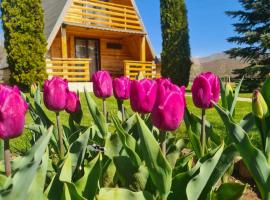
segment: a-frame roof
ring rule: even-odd
[[[47,41],[47,48],[49,49],[56,35],[64,20],[65,15],[72,3],[72,0],[42,0],[42,4],[44,12],[45,28],[45,34]],[[140,17],[139,11],[136,5],[135,0],[131,0],[131,2],[139,18],[141,25],[142,26],[145,33],[147,33],[147,32],[142,20],[141,15]],[[151,41],[150,40],[147,34],[146,37],[148,43],[151,51],[152,55],[155,56],[155,53],[152,47]]]
[[[49,48],[59,29],[63,21],[64,16],[67,10],[71,4],[72,0],[42,0],[42,4],[44,12],[45,28],[45,30],[44,30],[48,45],[47,47]]]

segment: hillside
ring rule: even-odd
[[[233,69],[242,68],[248,65],[249,64],[244,62],[239,59],[231,59],[226,55],[222,53],[217,53],[219,54],[215,54],[205,57],[197,58],[199,57],[192,58],[193,64],[191,72],[191,78],[193,78],[198,74],[203,71],[211,71],[222,77],[227,76],[232,76],[232,73],[231,73]]]

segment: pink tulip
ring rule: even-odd
[[[15,86],[12,88],[7,86],[1,85],[0,86],[0,138],[4,139],[8,139],[13,138],[20,136],[23,131],[25,122],[25,115],[28,109],[28,105],[22,97],[18,88]]]
[[[185,104],[185,87],[180,88],[176,85],[172,84],[168,79],[161,79],[157,80],[158,85],[156,102],[155,103],[153,110],[151,114],[152,119],[152,123],[158,128],[163,131],[172,131],[178,128],[180,124],[183,119],[186,105]]]
[[[157,85],[156,81],[149,80],[147,79],[137,81],[137,80],[132,81],[131,83],[130,100],[133,111],[138,112],[143,114],[150,113],[152,110],[155,102],[157,89]]]
[[[80,111],[81,110],[81,106],[80,101],[78,95],[74,92],[69,91],[67,95],[66,103],[66,107],[65,110],[69,113],[76,113]]]
[[[68,90],[68,84],[67,80],[65,80],[59,77],[54,77],[50,80],[46,80],[44,84],[44,103],[47,108],[48,109],[52,111],[57,112],[64,110],[66,107],[66,101]]]
[[[212,102],[210,101],[218,102],[220,94],[220,86],[219,79],[216,75],[211,72],[205,72],[207,73],[203,73],[196,77],[194,81],[191,89],[193,101],[195,105],[199,108],[205,109],[208,108],[212,108],[213,106]]]
[[[112,84],[112,79],[109,73],[110,72],[104,71],[99,71],[95,73],[94,73],[92,77],[93,84],[93,88],[95,96],[99,98],[105,99],[111,96],[112,96],[113,91]]]
[[[126,77],[121,77],[119,78],[115,78],[113,81],[113,90],[115,98],[119,100],[125,100],[129,99],[130,95],[130,79]]]

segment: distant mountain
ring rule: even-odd
[[[233,59],[229,58],[229,56],[223,53],[217,53],[206,57],[196,57],[192,58],[193,63],[191,71],[191,79],[193,78],[200,73],[204,71],[211,71],[220,76],[221,77],[230,76],[231,78],[232,74],[232,70],[234,69],[246,67],[249,64],[238,59]]]

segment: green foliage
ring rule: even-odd
[[[68,123],[62,127],[65,146],[65,157],[60,157],[55,128],[41,105],[42,96],[38,87],[34,95],[28,101],[33,123],[27,126],[31,133],[33,147],[25,157],[18,156],[13,163],[13,175],[9,178],[0,175],[0,191],[1,199],[49,199],[53,200],[64,199],[96,199],[107,200],[114,199],[118,200],[125,199],[151,200],[176,199],[190,200],[201,199],[236,199],[241,197],[245,189],[245,185],[219,182],[231,166],[238,150],[247,164],[255,165],[248,168],[256,177],[256,181],[263,197],[266,197],[266,189],[268,169],[267,163],[264,155],[260,153],[253,155],[254,148],[248,141],[247,137],[241,133],[236,138],[223,142],[221,137],[217,135],[210,122],[206,120],[206,130],[208,141],[206,154],[202,157],[200,151],[201,147],[200,140],[201,119],[187,109],[185,120],[189,138],[180,138],[169,132],[165,135],[167,150],[164,154],[160,147],[160,134],[164,134],[151,125],[148,115],[142,118],[136,113],[127,114],[127,118],[125,122],[115,113],[110,113],[107,122],[100,111],[91,95],[85,92],[85,99],[91,118],[87,117],[87,123],[83,125],[71,116]],[[233,94],[224,92],[224,97],[231,102],[226,108],[230,110],[225,113],[231,119],[235,112],[236,100],[241,83]],[[237,127],[243,131],[242,127],[249,131],[252,117],[249,113]],[[184,148],[192,147],[187,155],[183,155],[180,151]],[[221,113],[224,124],[228,124],[226,117]],[[226,128],[231,135],[236,132]],[[26,179],[30,184],[23,184]],[[246,138],[239,142],[239,138]],[[81,115],[88,113],[83,111]]]
[[[19,85],[22,89],[29,89],[31,85],[36,82],[42,84],[46,76],[45,66],[46,40],[44,34],[44,25],[43,12],[41,4],[41,0],[2,0],[1,5],[2,18],[4,31],[5,42],[5,46],[7,53],[7,60],[11,73],[10,83]]]
[[[163,48],[161,56],[162,64],[162,70],[161,72],[163,77],[170,77],[173,82],[178,85],[188,85],[189,81],[190,71],[191,65],[190,54],[189,35],[186,4],[184,0],[160,0],[161,20],[162,36],[163,40],[162,44]]]

